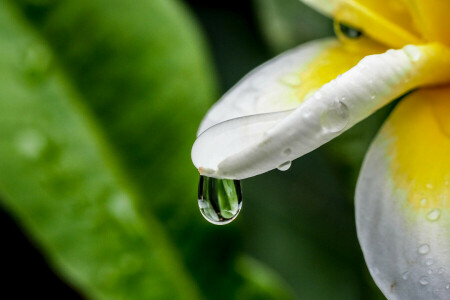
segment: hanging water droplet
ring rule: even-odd
[[[321,120],[321,125],[326,131],[334,133],[342,131],[345,128],[349,121],[349,112],[347,106],[337,98],[336,98],[328,108],[323,114]]]
[[[402,278],[403,280],[407,280],[409,277],[409,272],[407,271],[402,274]]]
[[[419,254],[423,255],[428,253],[430,249],[429,245],[427,244],[423,244],[419,246],[417,251],[418,251]]]
[[[354,39],[358,38],[362,35],[362,31],[348,25],[341,23],[339,23],[335,28],[336,34],[339,36],[337,37],[341,37],[343,36],[350,39]]]
[[[434,222],[432,221],[437,221],[440,217],[440,209],[433,209],[426,215],[428,216],[426,216],[428,220]]]
[[[236,218],[240,211],[242,206],[242,198],[240,180],[218,179],[204,176],[200,176],[198,195],[198,204],[201,212],[205,219],[211,223],[217,225],[222,225],[230,223]]]
[[[427,276],[423,276],[419,279],[419,283],[422,285],[427,285],[429,284],[429,280]]]
[[[289,169],[291,166],[291,161],[288,161],[278,166],[277,169],[281,171],[285,171]]]

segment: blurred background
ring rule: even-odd
[[[236,221],[226,226],[211,226],[199,213],[196,199],[198,175],[190,160],[190,149],[195,139],[196,129],[209,106],[250,70],[285,50],[310,40],[334,35],[332,21],[308,8],[297,0],[211,1],[189,0],[110,0],[19,0],[0,2],[0,181],[2,244],[0,256],[3,275],[2,292],[20,300],[32,291],[35,297],[69,299],[383,299],[367,271],[357,239],[354,221],[353,196],[357,175],[366,149],[391,107],[387,107],[325,146],[295,161],[287,172],[274,171],[243,181],[243,209]]]

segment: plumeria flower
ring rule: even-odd
[[[383,126],[369,149],[360,173],[356,191],[356,219],[358,236],[371,276],[388,299],[450,299],[450,0],[303,0],[308,4],[335,19],[338,38],[313,41],[286,52],[253,71],[243,79],[208,112],[200,126],[199,134],[192,151],[193,162],[202,175],[218,178],[243,179],[266,172],[302,156],[336,137],[396,98],[405,95]]]

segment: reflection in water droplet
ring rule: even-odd
[[[47,138],[39,131],[35,129],[28,129],[20,132],[17,136],[15,141],[18,152],[24,156],[31,159],[36,159],[40,157],[44,151],[47,144]]]
[[[288,161],[278,166],[277,169],[281,171],[285,171],[289,169],[291,166],[291,161]]]
[[[349,112],[347,106],[337,98],[333,102],[328,109],[323,113],[321,120],[321,125],[326,131],[336,133],[334,132],[339,132],[343,130],[349,121]]]
[[[236,218],[240,211],[242,206],[242,198],[240,180],[218,179],[204,176],[200,176],[198,195],[198,204],[201,212],[205,219],[211,223],[217,225],[222,225],[230,223]]]
[[[419,283],[422,285],[427,285],[429,284],[429,280],[427,276],[423,276],[419,279]]]
[[[409,272],[407,271],[402,274],[402,278],[403,280],[407,280],[409,277]]]
[[[427,215],[427,219],[430,221],[437,221],[440,217],[440,209],[434,209],[430,211]]]
[[[417,252],[418,250],[418,253],[423,255],[428,253],[430,249],[429,245],[427,244],[421,244],[423,245],[419,246]]]

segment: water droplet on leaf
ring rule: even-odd
[[[349,121],[349,111],[346,105],[338,99],[336,98],[328,108],[323,114],[321,120],[321,126],[328,132],[336,133],[341,131],[345,128]]]
[[[240,180],[218,179],[205,176],[200,176],[198,195],[198,203],[200,211],[207,221],[216,225],[222,225],[230,223],[236,218],[240,211],[242,206],[242,198]]]
[[[28,158],[32,159],[36,159],[40,157],[44,151],[47,145],[47,139],[40,131],[33,129],[29,129],[19,132],[16,138],[16,146],[19,153]]]

